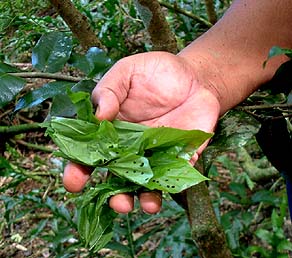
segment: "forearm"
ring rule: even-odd
[[[197,66],[196,69],[208,69],[208,77],[200,79],[202,80],[206,79],[218,97],[221,107],[221,114],[239,103],[247,97],[261,85],[272,77],[275,71],[286,58],[282,56],[271,59],[265,68],[263,68],[263,63],[266,59],[270,48],[276,45],[281,47],[288,48],[292,48],[292,32],[291,28],[292,20],[292,0],[256,0],[236,0],[221,20],[202,36],[196,40],[182,51],[178,54],[189,60]]]

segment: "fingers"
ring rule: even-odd
[[[63,180],[63,184],[67,191],[74,193],[80,192],[84,187],[89,178],[91,173],[90,169],[81,165],[75,163],[69,162],[65,167],[64,171]]]
[[[158,213],[160,211],[162,203],[162,199],[161,194],[155,191],[151,192],[146,192],[140,193],[139,198],[141,208],[145,213],[152,214]],[[118,213],[122,213],[124,214],[128,213],[132,211],[134,207],[134,196],[130,194],[124,193],[122,194],[118,194],[114,196],[111,197],[109,202],[109,206]]]
[[[144,192],[139,195],[139,199],[141,207],[141,208],[145,213],[152,214],[158,213],[160,211],[162,203],[162,198],[161,193],[157,192],[158,191],[154,191],[152,192]]]
[[[128,213],[132,211],[134,207],[134,196],[130,194],[122,193],[124,194],[118,194],[111,197],[109,202],[109,206],[118,213],[122,213],[124,214]]]
[[[94,104],[98,106],[96,111],[96,115],[98,119],[103,120],[113,120],[117,115],[119,111],[120,105],[127,97],[130,84],[132,62],[129,62],[129,58],[124,58],[115,64],[103,77],[99,82],[95,88],[92,93],[92,100]]]

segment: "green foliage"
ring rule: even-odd
[[[24,0],[10,1],[4,0],[0,2],[0,31],[1,45],[0,60],[8,60],[10,59],[19,61],[20,58],[26,61],[28,59],[27,55],[31,50],[32,45],[37,41],[42,34],[53,30],[56,28],[60,28],[64,29],[64,23],[58,18],[53,19],[50,15],[50,8],[47,1],[32,1]]]
[[[78,231],[86,246],[95,253],[108,243],[112,236],[112,227],[115,213],[108,208],[107,199],[112,195],[125,192],[136,192],[141,186],[152,190],[156,189],[172,193],[178,193],[193,185],[207,179],[193,168],[189,163],[190,158],[198,147],[212,135],[196,130],[188,131],[165,127],[155,128],[148,128],[127,122],[117,121],[118,127],[108,121],[98,121],[93,115],[93,109],[89,99],[89,94],[80,92],[69,94],[76,105],[77,113],[77,119],[60,118],[52,118],[48,124],[47,133],[59,147],[61,153],[59,155],[69,160],[89,166],[94,166],[97,170],[108,171],[117,176],[113,182],[111,178],[105,183],[97,185],[82,195],[78,219]],[[123,131],[126,126],[127,134]],[[127,139],[129,134],[131,141]]]
[[[0,257],[3,247],[12,246],[16,243],[29,243],[40,238],[50,249],[50,257],[89,257],[104,256],[105,248],[97,254],[92,254],[104,246],[110,249],[109,257],[198,257],[198,253],[192,241],[189,225],[184,211],[166,195],[161,213],[151,216],[143,213],[136,207],[134,212],[128,215],[117,215],[108,208],[106,201],[109,196],[126,191],[136,193],[141,186],[120,178],[124,177],[151,189],[157,188],[170,193],[174,184],[176,192],[189,186],[195,177],[192,166],[186,166],[186,162],[191,154],[181,146],[171,147],[179,142],[187,144],[194,134],[188,135],[181,131],[164,128],[153,130],[140,125],[116,121],[99,123],[93,115],[90,100],[84,101],[84,91],[90,93],[98,80],[118,58],[151,49],[151,44],[133,5],[133,1],[75,1],[76,6],[86,15],[107,50],[92,48],[81,54],[68,28],[60,18],[53,14],[45,1],[0,1],[0,32],[1,42],[0,65],[0,106],[4,113],[11,108],[16,112],[9,115],[8,124],[14,123],[19,113],[37,121],[35,107],[42,109],[46,102],[51,107],[44,117],[48,120],[55,116],[70,117],[77,116],[78,120],[52,118],[55,128],[63,134],[72,134],[72,127],[76,130],[73,138],[61,139],[65,146],[72,142],[71,149],[76,150],[75,159],[91,158],[82,146],[81,141],[85,139],[84,145],[96,148],[98,142],[103,142],[95,165],[103,165],[117,175],[104,181],[104,174],[95,171],[84,194],[79,197],[65,192],[60,181],[63,165],[54,170],[47,167],[52,160],[42,161],[42,153],[29,152],[15,144],[24,134],[10,140],[8,145],[4,146],[5,158],[0,157],[0,179],[6,179],[0,189]],[[209,170],[209,176],[214,179],[209,182],[215,210],[224,229],[231,249],[235,257],[287,257],[292,248],[285,232],[287,209],[283,180],[273,178],[266,182],[255,182],[243,168],[242,163],[231,155],[238,146],[246,146],[259,128],[257,121],[245,113],[237,110],[228,113],[219,123],[218,132],[205,155],[205,162]],[[61,80],[46,82],[37,89],[27,90],[25,86],[27,81],[12,74],[22,70],[8,64],[14,61],[29,61],[32,57],[33,70],[82,76],[80,82]],[[189,17],[167,9],[166,16],[181,48],[205,31],[205,27]],[[203,18],[207,18],[203,1],[180,0],[176,1],[166,1]],[[248,99],[247,104],[260,103],[271,104],[288,101],[282,94],[268,96],[258,93]],[[291,50],[273,47],[268,57],[284,54],[291,58]],[[132,148],[141,155],[130,155],[126,153],[111,153],[104,151],[112,145],[115,151]],[[214,1],[219,18],[231,1]],[[254,146],[247,146],[255,164],[262,155]],[[48,141],[43,137],[27,137],[29,142],[41,138],[42,143]],[[33,158],[34,168],[27,166],[28,156]],[[181,182],[172,176],[173,170],[181,176]],[[100,130],[103,139],[96,138],[96,130]],[[179,153],[180,160],[172,163],[173,157]],[[6,123],[7,117],[1,114],[1,123]],[[6,137],[0,135],[0,151],[3,141]],[[29,224],[29,230],[21,231],[25,224]],[[216,180],[220,182],[227,177],[229,181],[219,184]],[[147,180],[154,174],[153,181]],[[91,137],[93,142],[86,142]]]

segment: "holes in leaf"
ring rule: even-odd
[[[148,149],[149,150],[145,150],[144,155],[146,157],[151,157],[153,155],[153,151]]]
[[[144,166],[144,162],[143,161],[140,165],[140,167],[143,167]]]

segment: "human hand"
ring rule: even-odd
[[[198,129],[209,132],[213,131],[219,116],[220,108],[218,97],[208,81],[202,80],[209,77],[201,75],[208,72],[183,57],[174,55],[164,52],[151,52],[147,53],[134,55],[123,59],[116,63],[104,77],[100,81],[92,93],[93,102],[97,105],[96,116],[101,120],[109,120],[118,119],[142,124],[154,127],[162,126],[166,126],[184,129]],[[64,172],[63,182],[66,189],[71,192],[78,192],[82,190],[90,176],[90,170],[80,165],[72,163],[68,163]],[[146,192],[138,195],[141,207],[146,213],[156,213],[160,210],[161,204],[161,194],[157,192]],[[109,204],[114,210],[120,213],[128,213],[133,209],[134,203],[134,197],[129,194],[119,194],[111,197]],[[205,143],[193,157],[190,162],[194,163],[197,159],[200,153],[206,145]]]

